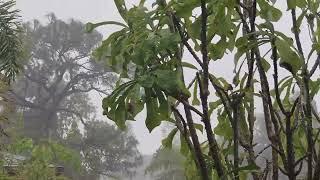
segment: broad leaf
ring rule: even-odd
[[[177,128],[174,128],[165,139],[162,140],[162,145],[167,148],[172,149],[172,142],[174,138],[174,137],[176,134],[178,130]]]
[[[286,69],[291,72],[291,73],[296,74],[301,67],[302,67],[303,63],[302,59],[298,56],[296,52],[291,49],[290,44],[286,43],[288,42],[284,40],[278,38],[275,43],[277,47],[279,53],[280,59],[280,66]]]

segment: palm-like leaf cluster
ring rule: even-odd
[[[19,65],[18,60],[22,58],[19,57],[22,55],[22,44],[19,36],[21,31],[18,10],[12,10],[13,6],[15,6],[15,1],[13,0],[6,1],[0,0],[0,71],[9,82],[14,79],[19,70]]]

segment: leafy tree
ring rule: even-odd
[[[180,154],[180,152],[174,149],[162,148],[160,148],[153,156],[152,160],[148,166],[145,171],[146,174],[151,174],[154,180],[185,180],[186,176],[185,177],[184,166],[185,160],[184,156]]]
[[[36,21],[24,25],[30,53],[30,60],[26,61],[22,75],[17,81],[13,89],[10,94],[15,100],[17,108],[22,115],[23,125],[23,135],[32,138],[37,144],[45,140],[54,140],[73,150],[80,158],[82,172],[75,171],[74,167],[67,164],[63,164],[66,168],[66,174],[74,179],[99,179],[102,174],[112,176],[122,173],[126,175],[132,175],[136,166],[140,163],[140,154],[137,149],[137,142],[130,132],[121,132],[106,123],[96,121],[94,104],[90,103],[90,93],[95,92],[107,94],[109,88],[113,86],[115,78],[109,71],[104,64],[95,62],[90,56],[91,51],[101,40],[102,36],[96,31],[92,34],[86,34],[84,31],[84,25],[80,22],[71,19],[68,23],[57,19],[52,13],[48,17],[49,21],[47,25],[43,25]]]
[[[307,0],[288,0],[285,8],[280,8],[278,1],[252,0],[220,0],[210,1],[204,0],[174,1],[156,0],[151,7],[145,5],[145,0],[141,0],[138,5],[128,8],[124,0],[114,0],[119,12],[123,19],[123,23],[111,21],[87,24],[87,32],[101,25],[116,25],[122,28],[108,37],[96,51],[95,56],[111,65],[114,71],[120,74],[121,82],[113,92],[103,100],[104,113],[120,127],[124,129],[126,120],[131,120],[146,107],[145,126],[151,131],[165,121],[169,121],[176,125],[165,140],[163,144],[169,147],[175,134],[180,133],[182,153],[194,161],[185,168],[195,169],[199,178],[206,180],[211,179],[247,179],[249,175],[254,179],[266,179],[269,173],[274,180],[279,179],[280,174],[284,174],[288,179],[293,180],[302,177],[310,180],[320,179],[319,142],[319,131],[312,121],[320,122],[319,117],[311,102],[319,95],[320,83],[316,76],[320,62],[319,51],[319,1]],[[270,162],[258,166],[256,160],[261,154],[255,148],[256,143],[255,122],[256,104],[262,102],[265,130],[269,146],[272,150]],[[234,78],[230,81],[225,76],[219,77],[215,72],[215,64],[230,60],[226,54],[231,52],[234,56]],[[291,32],[278,31],[277,22],[284,22],[291,26]],[[309,40],[301,41],[300,35],[306,28],[310,36]],[[205,130],[206,138],[204,142],[200,142],[198,130]],[[134,66],[134,76],[130,78],[127,74],[129,66]],[[192,61],[185,61],[185,52],[191,55]],[[193,77],[191,82],[185,79],[186,72]],[[281,15],[290,14],[290,20]],[[197,124],[197,119],[201,119],[201,124]],[[213,121],[217,122],[217,126],[213,126]],[[307,172],[301,171],[303,166]],[[270,72],[273,76],[269,77]]]
[[[128,132],[123,132],[118,130],[114,127],[105,122],[99,121],[93,121],[88,123],[84,135],[81,134],[76,123],[73,123],[72,127],[65,140],[66,145],[74,149],[76,149],[81,157],[84,168],[82,175],[73,174],[73,179],[99,179],[100,176],[113,177],[131,177],[134,175],[136,167],[141,164],[141,156],[137,148],[138,141]]]
[[[94,118],[94,106],[90,102],[89,93],[95,91],[95,92],[106,93],[105,87],[109,87],[106,84],[112,85],[113,77],[103,66],[96,63],[89,57],[92,49],[98,44],[102,37],[97,31],[89,35],[84,32],[84,25],[80,22],[73,20],[67,23],[57,19],[52,13],[48,17],[49,21],[47,25],[42,25],[36,20],[32,23],[25,24],[26,33],[30,54],[30,59],[25,63],[22,75],[18,80],[11,92],[12,96],[15,100],[16,104],[23,113],[23,117],[26,135],[36,140],[40,137],[62,138],[73,121],[82,122],[85,126],[85,121]],[[107,86],[101,86],[102,81]]]

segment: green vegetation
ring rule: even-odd
[[[115,77],[108,68],[90,58],[91,51],[101,41],[102,37],[96,30],[90,34],[84,32],[84,24],[75,20],[65,22],[56,18],[54,14],[48,14],[48,23],[44,25],[37,20],[32,22],[22,23],[17,10],[12,10],[15,5],[14,1],[0,1],[1,45],[0,63],[1,79],[1,105],[0,112],[1,146],[0,150],[1,164],[1,179],[21,179],[34,180],[65,179],[89,180],[105,177],[132,177],[136,168],[141,162],[141,156],[137,148],[138,142],[128,129],[126,132],[118,130],[113,126],[96,118],[95,105],[90,103],[89,93],[95,92],[107,94],[107,89],[113,86]]]
[[[151,132],[165,121],[171,127],[161,146],[145,169],[145,174],[155,179],[196,180],[232,179],[236,180],[293,179],[320,180],[320,118],[316,103],[320,96],[320,20],[318,0],[184,0],[156,0],[148,2],[144,0],[133,6],[127,6],[126,0],[113,0],[122,22],[108,21],[84,24],[76,20],[62,21],[53,14],[49,14],[47,23],[43,24],[38,21],[23,23],[13,0],[0,0],[0,162],[1,168],[0,179],[25,179],[29,180],[70,179],[88,180],[106,178],[118,179],[134,177],[137,167],[141,165],[143,158],[137,148],[138,143],[126,121],[135,121],[138,114],[145,113],[143,117],[146,128]],[[98,118],[96,104],[90,101],[92,93],[105,95],[102,104],[103,114],[115,123],[119,129]],[[94,29],[101,26],[116,26],[120,29],[105,38]],[[224,65],[223,73],[218,70]]]
[[[20,35],[21,29],[21,24],[18,13],[19,11],[14,9],[15,1],[12,0],[6,1],[1,0],[0,3],[1,12],[0,13],[0,71],[3,71],[2,76],[6,78],[4,80],[9,82],[13,80],[16,76],[20,69],[19,67],[20,65],[19,61],[23,53],[22,44]]]
[[[319,34],[320,30],[319,1],[309,0],[287,0],[286,7],[280,7],[280,1],[250,0],[190,0],[186,1],[176,0],[158,0],[153,2],[152,6],[146,5],[144,0],[129,9],[124,0],[114,0],[119,13],[123,19],[123,23],[108,21],[96,24],[92,23],[86,24],[88,32],[101,25],[117,25],[121,29],[108,36],[94,52],[94,56],[109,65],[120,77],[115,90],[103,100],[104,114],[124,130],[127,120],[133,120],[145,107],[146,111],[145,123],[150,132],[164,121],[172,122],[175,127],[164,141],[163,145],[170,148],[174,136],[180,136],[180,151],[190,162],[185,166],[187,179],[246,179],[250,177],[254,179],[278,179],[285,176],[291,180],[302,178],[312,180],[320,179],[319,142],[319,131],[316,125],[320,120],[316,110],[312,103],[319,95],[320,84],[317,75],[320,62],[319,49]],[[256,107],[258,102],[262,102],[264,126],[260,126],[268,139],[263,149],[256,149],[257,123],[255,117],[258,109]],[[227,78],[227,74],[218,75],[215,68],[218,63],[230,64],[230,53],[234,55],[234,68],[225,67],[225,71],[229,71],[234,74],[234,79]],[[263,164],[258,164],[257,159],[261,158],[264,150],[272,150],[272,157]],[[284,23],[290,31],[278,31],[279,23]],[[309,34],[308,39],[300,39],[302,33]],[[202,131],[206,138],[201,141],[199,137]],[[133,65],[134,73],[128,73]]]

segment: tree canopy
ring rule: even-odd
[[[28,42],[28,48],[30,52],[30,59],[25,63],[22,75],[15,84],[14,90],[10,92],[15,100],[16,104],[23,112],[23,117],[27,135],[34,138],[41,137],[62,137],[69,125],[75,120],[81,122],[85,125],[87,121],[95,118],[94,115],[95,109],[88,96],[90,92],[94,91],[106,94],[107,90],[113,83],[113,75],[109,74],[107,69],[95,62],[90,56],[91,50],[98,44],[102,37],[98,32],[87,34],[84,31],[84,25],[80,22],[72,19],[68,23],[58,19],[52,14],[48,14],[49,21],[47,25],[43,25],[38,21],[31,22],[24,25]]]

